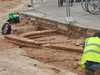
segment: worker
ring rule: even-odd
[[[82,68],[85,69],[86,75],[100,75],[100,33],[96,33],[91,37],[86,39],[85,41],[85,45],[84,46],[82,58],[81,65]]]
[[[2,29],[1,30],[3,35],[11,34],[11,21],[9,20],[7,20],[7,22],[3,24]]]
[[[13,24],[16,24],[20,22],[19,18],[19,14],[17,13],[12,13],[13,14],[9,14],[8,20]]]

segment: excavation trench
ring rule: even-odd
[[[82,49],[84,38],[85,38],[91,35],[95,32],[97,31],[93,30],[90,30],[83,28],[71,26],[61,23],[45,19],[39,18],[40,17],[35,17],[23,14],[21,14],[21,22],[19,24],[15,25],[12,26],[13,32],[12,30],[12,35],[9,35],[5,36],[5,40],[6,38],[9,42],[17,44],[18,46],[27,52],[28,56],[29,57],[33,59],[39,60],[40,61],[44,63],[50,64],[72,72],[74,72],[80,75],[84,75],[84,73],[80,66],[81,57],[82,53]]]

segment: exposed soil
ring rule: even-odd
[[[67,51],[62,50],[58,49],[52,49],[44,47],[32,48],[27,47],[19,46],[21,48],[27,52],[28,53],[28,57],[33,58],[31,59],[35,59],[44,63],[45,63],[59,67],[69,71],[74,72],[80,75],[84,75],[84,73],[80,66],[81,56],[81,54]],[[59,34],[52,35],[48,35],[36,38],[30,38],[38,42],[40,42],[44,44],[45,45],[51,44],[53,45],[58,44],[67,45],[65,46],[70,45],[77,45],[78,42],[80,45],[80,47],[83,42],[83,39],[73,39],[69,37],[62,35],[58,33]],[[21,34],[27,32],[34,31],[38,31],[38,30],[34,24],[30,22],[30,24],[27,24],[30,26],[27,26],[26,20],[24,20],[19,24],[11,26],[13,27],[14,30],[14,28],[18,30],[14,33],[13,31],[12,34],[19,36],[19,34]],[[9,46],[10,48],[15,47],[19,47],[17,46],[12,44],[11,43],[11,46],[9,42]],[[31,28],[29,27],[32,26]],[[2,44],[4,44],[3,42]],[[6,43],[7,45],[7,42]]]
[[[53,65],[64,69],[67,70],[78,73],[80,75],[84,75],[84,74],[80,66],[81,56],[82,55],[78,53],[70,52],[61,50],[57,49],[59,50],[46,48],[45,47],[41,48],[35,48],[21,47],[21,48],[27,52],[29,57],[33,59],[35,59],[45,63],[51,64]],[[81,40],[77,39],[72,39],[70,38],[59,34],[59,35],[46,36],[44,37],[36,38],[33,40],[40,42],[41,42],[48,45],[49,44],[57,44],[70,45],[74,45],[78,42],[83,40],[79,39]],[[2,38],[1,40],[0,38],[1,43],[0,44],[0,50],[3,50],[11,48],[18,47],[18,46],[8,42],[6,40]],[[18,28],[16,29],[21,29],[21,32],[18,30],[18,33],[16,32],[12,34],[17,35],[20,33],[20,34],[23,33],[23,29],[26,33],[28,31],[25,31],[30,29],[27,28],[26,30],[21,28],[23,28],[22,26],[24,25],[20,26],[20,23],[18,27],[18,24],[17,26],[13,26]]]
[[[28,53],[29,57],[32,57],[30,58],[35,59],[41,61],[45,63],[52,64],[53,65],[64,69],[67,70],[78,73],[80,75],[84,75],[84,74],[80,67],[81,54],[74,53],[65,51],[58,50],[45,48],[39,48],[41,49],[37,48],[39,49],[35,48],[31,49],[33,48],[22,48]]]
[[[50,64],[64,69],[67,70],[78,73],[80,75],[84,75],[84,73],[81,68],[80,65],[81,58],[81,54],[72,52],[65,51],[58,49],[41,48],[23,48],[28,54],[30,58],[38,60],[42,62]],[[47,36],[39,38],[33,39],[36,41],[44,43],[48,45],[49,44],[56,45],[54,44],[58,44],[67,45],[65,46],[70,45],[74,45],[78,42],[76,41],[80,41],[78,39],[74,40],[76,39],[72,39],[68,37],[61,35],[54,35],[50,36]]]
[[[24,11],[22,10],[23,9],[23,7],[20,7],[22,5],[22,6],[26,7],[26,5],[24,5],[28,3],[28,1],[25,1],[25,0],[0,0],[0,29],[1,29],[1,27],[3,24],[7,20],[8,14],[10,14],[10,13],[19,12],[19,11]],[[1,33],[0,33],[0,51],[3,51],[3,50],[10,49],[10,48],[16,47],[13,44],[7,42],[7,41],[5,41],[4,37],[1,35]],[[1,31],[0,32],[1,32]]]
[[[17,47],[17,45],[13,45],[12,43],[9,43],[5,40],[3,36],[0,36],[0,51],[2,51],[13,48]]]
[[[26,7],[27,9],[27,4],[29,4],[29,1],[25,0],[0,0],[0,23],[1,25],[7,20],[8,14],[16,12],[23,11]]]
[[[41,62],[50,64],[64,69],[67,70],[77,73],[80,75],[84,75],[84,73],[80,66],[81,56],[81,54],[72,52],[65,51],[57,49],[53,49],[42,47],[36,48],[20,47],[24,50],[28,53],[28,57],[41,61]],[[36,38],[33,40],[44,43],[48,45],[49,44],[57,44],[70,45],[74,45],[78,43],[80,44],[83,43],[83,39],[73,39],[69,37],[59,34],[55,35],[47,36],[44,37]],[[12,33],[13,34],[18,36],[19,34],[24,33],[30,31],[35,31],[39,30],[37,29],[38,27],[32,23],[30,21],[29,24],[27,20],[22,20],[20,24],[14,25],[12,27],[13,30]],[[2,4],[0,1],[0,17],[1,15],[3,19],[2,20],[2,21],[5,20],[5,15],[11,12],[10,10],[9,12],[9,9],[14,8],[16,8],[11,6],[17,6],[15,7],[19,6],[18,4],[24,1],[25,3],[25,0],[16,0],[16,3],[15,1],[14,3],[15,0],[10,0],[6,2],[2,1]],[[3,36],[0,36],[0,51],[1,51],[12,48],[19,47],[19,46],[16,45],[8,42],[5,40]],[[14,32],[15,28],[18,31]],[[8,13],[5,12],[8,11]],[[3,8],[5,9],[2,9]],[[28,25],[30,26],[27,26]]]

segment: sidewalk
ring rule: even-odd
[[[66,8],[64,7],[58,7],[58,0],[44,0],[44,2],[36,5],[35,3],[34,7],[34,11],[33,9],[29,9],[24,11],[25,14],[28,14],[36,16],[45,18],[53,20],[58,21],[65,23],[66,23]],[[100,15],[93,15],[89,13],[84,11],[81,7],[81,3],[75,3],[74,3],[72,8],[71,6],[71,17],[77,22],[73,25],[75,25],[86,28],[90,28],[98,30],[100,30],[99,26],[100,28]]]

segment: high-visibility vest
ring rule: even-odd
[[[86,61],[90,61],[100,63],[100,38],[98,37],[89,37],[91,38],[87,38],[85,41],[85,44],[83,53],[82,57],[81,66],[84,70],[86,67],[85,65]]]

